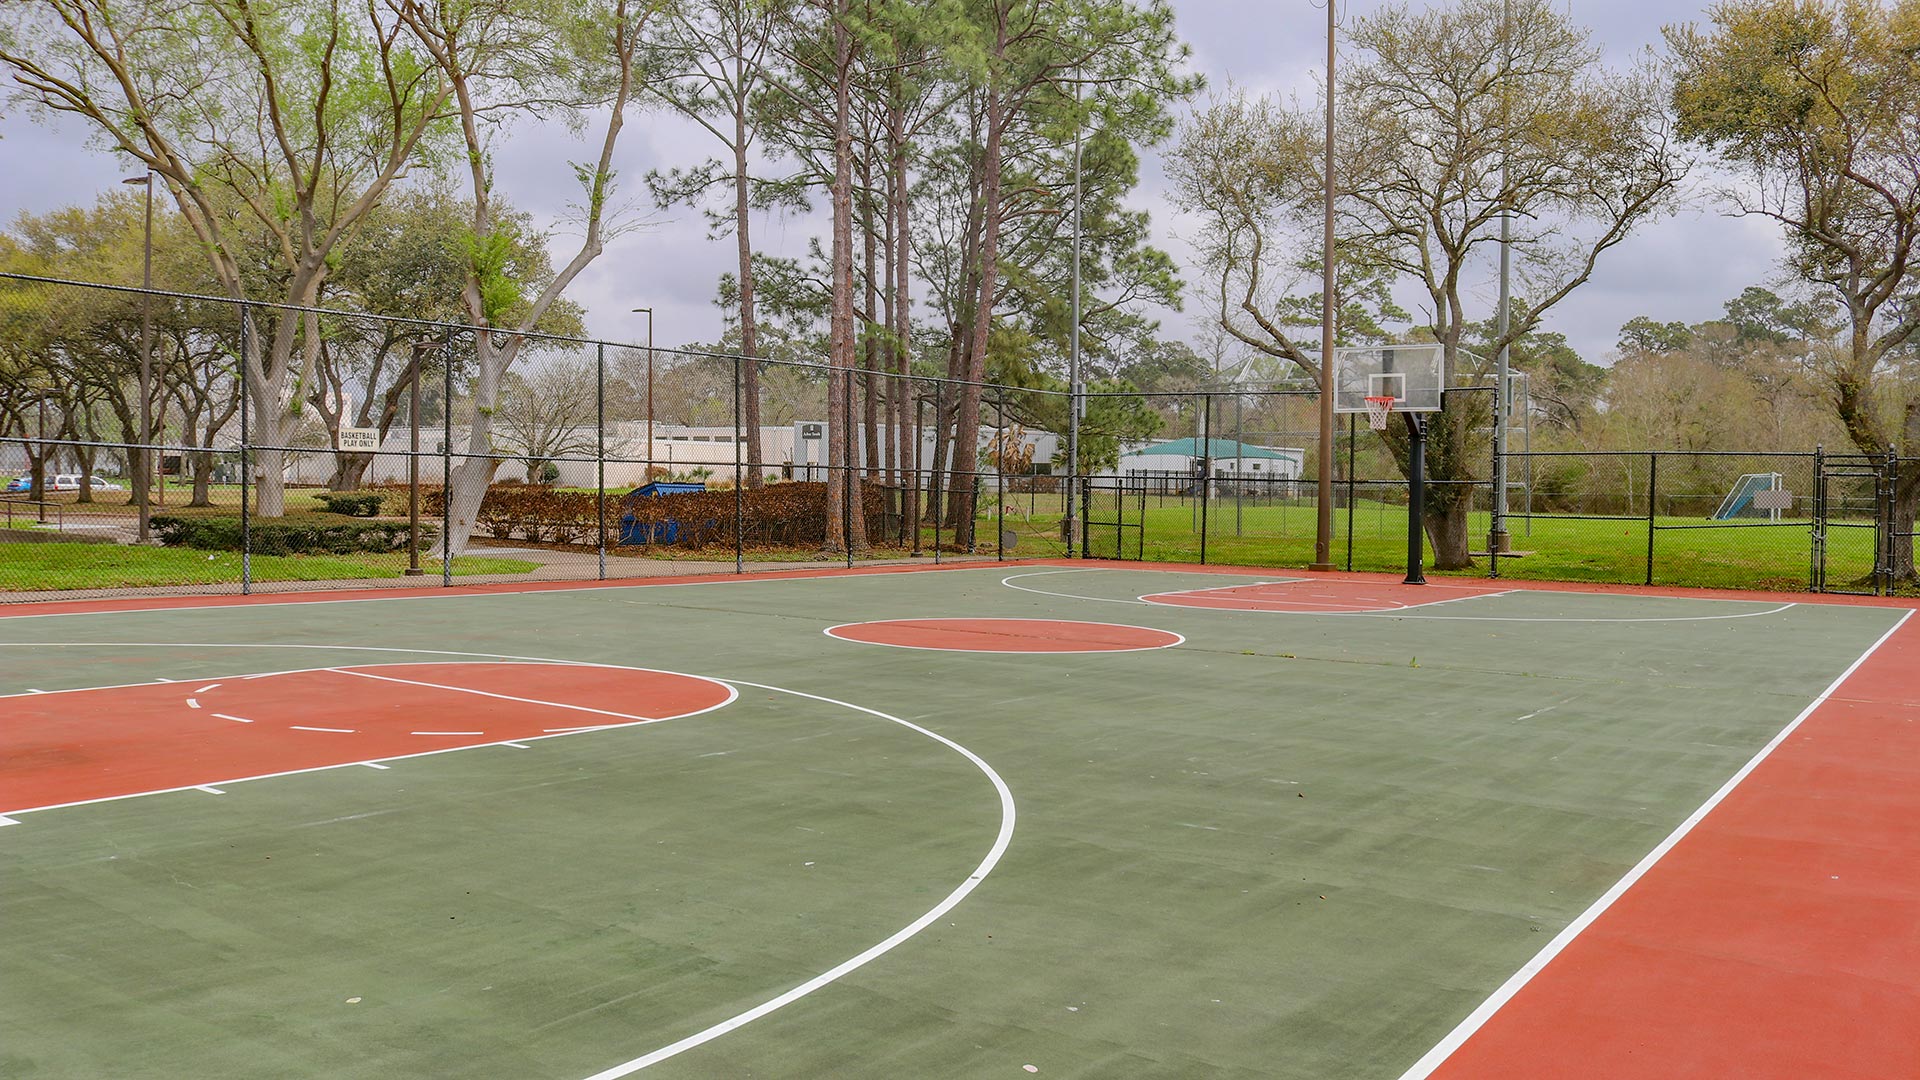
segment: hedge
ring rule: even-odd
[[[333,492],[329,491],[316,494],[315,499],[322,504],[328,512],[355,517],[375,517],[381,512],[385,498],[380,491]]]
[[[487,492],[476,525],[494,538],[565,544],[593,544],[599,528],[598,501],[594,492],[555,491],[541,485],[496,485]],[[734,542],[735,491],[727,490],[648,496],[608,492],[606,506],[607,542],[617,545],[622,534],[622,519],[631,515],[640,535],[659,535],[652,527],[674,522],[674,545],[694,548]],[[826,527],[824,482],[788,482],[741,492],[742,539],[749,547],[812,546],[824,543]],[[877,536],[897,529],[898,518],[891,510],[890,489],[874,484],[862,484],[869,531]],[[437,520],[443,512],[444,498],[436,489],[423,497],[423,513]]]
[[[378,553],[406,551],[410,527],[404,522],[357,521],[338,523],[293,523],[264,521],[252,523],[249,536],[251,552],[267,555]],[[205,550],[242,550],[243,534],[238,518],[158,515],[151,518],[151,526],[164,545]],[[423,548],[439,536],[437,527],[422,522],[421,541]]]

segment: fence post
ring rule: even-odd
[[[605,438],[605,342],[598,342],[596,346],[596,494],[598,579],[604,581],[607,577],[606,529]]]
[[[1005,556],[1005,456],[1007,449],[1007,434],[1004,390],[995,403],[999,446],[995,456],[996,494],[996,561],[1005,561]]]
[[[1501,426],[1506,420],[1502,407],[1505,389],[1497,385],[1493,397],[1493,421],[1495,425],[1495,437],[1492,441],[1492,466],[1490,485],[1491,491],[1490,512],[1493,524],[1489,531],[1489,578],[1497,580],[1499,576],[1500,543],[1496,542],[1496,538],[1508,535],[1504,525],[1505,496],[1504,485],[1505,461],[1502,453],[1505,433]]]
[[[442,587],[452,587],[453,557],[451,547],[451,463],[453,439],[452,414],[453,405],[454,323],[443,323],[443,395],[442,484],[441,546],[442,550]]]
[[[941,550],[940,543],[941,521],[944,514],[943,499],[945,484],[944,471],[939,467],[941,462],[936,458],[928,478],[929,506],[933,523],[933,559],[935,565],[941,565]],[[934,424],[936,448],[945,437],[944,388],[945,380],[935,376]],[[949,448],[949,460],[954,451]]]
[[[1349,413],[1347,477],[1347,525],[1345,570],[1349,572],[1353,570],[1354,529],[1356,488],[1356,480],[1357,414]]]
[[[1824,476],[1824,445],[1816,444],[1812,459],[1812,502],[1810,518],[1809,591],[1818,593],[1824,590],[1824,523],[1826,515],[1826,496]]]
[[[1091,510],[1091,486],[1089,482],[1078,485],[1078,496],[1080,500],[1080,509],[1081,521],[1080,538],[1081,558],[1090,558],[1090,531],[1086,526]],[[1072,542],[1069,535],[1069,548]]]
[[[1201,565],[1207,565],[1207,550],[1211,463],[1211,394],[1202,394],[1201,438],[1197,447],[1195,459],[1200,465],[1197,492],[1199,499],[1199,561]]]
[[[1649,480],[1647,492],[1647,531],[1645,585],[1653,585],[1656,524],[1655,519],[1657,496],[1657,470],[1659,457],[1657,453],[1649,452]]]
[[[733,411],[735,435],[734,455],[735,459],[735,542],[736,574],[744,574],[744,475],[742,466],[741,437],[753,439],[757,458],[760,447],[758,429],[750,433],[742,433],[743,397],[743,378],[742,357],[736,354],[733,358]]]
[[[248,370],[253,333],[250,308],[244,302],[241,307],[239,370],[240,393],[241,491],[242,595],[249,594],[251,590],[250,490],[252,475],[252,459]]]
[[[1877,560],[1880,564],[1878,594],[1893,595],[1895,588],[1897,567],[1895,554],[1898,546],[1897,522],[1894,510],[1896,501],[1900,461],[1897,445],[1889,443],[1883,481],[1882,518],[1879,529],[1881,554]]]

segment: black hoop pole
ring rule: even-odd
[[[1417,413],[1408,412],[1403,414],[1407,424],[1410,441],[1409,470],[1408,544],[1406,584],[1426,585],[1423,571],[1424,551],[1423,523],[1425,492],[1425,428]]]

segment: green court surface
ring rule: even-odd
[[[8,940],[0,965],[0,1077],[607,1077],[693,1035],[712,1037],[644,1067],[658,1077],[1398,1077],[1694,811],[1892,627],[1903,612],[1864,606],[1436,587],[1428,607],[1352,580],[1325,586],[1338,598],[1261,611],[1145,603],[1139,597],[1280,580],[1279,576],[1013,565],[910,572],[1,618],[0,713],[53,709],[57,691],[371,665],[552,661],[680,672],[726,683],[738,699],[686,718],[243,780],[199,756],[182,723],[233,736],[199,711],[165,715],[185,789],[65,806],[7,795],[81,761],[77,784],[150,744],[105,702],[46,716],[72,737],[7,748],[1,781],[0,916]],[[841,640],[822,631],[841,624],[933,618],[1068,620],[1152,628],[1182,636],[1174,647],[1115,652],[936,651]],[[396,685],[363,679],[351,700],[288,705],[377,713]],[[527,703],[498,693],[462,706],[501,717]],[[981,641],[1018,650],[1041,640],[982,632]],[[764,1015],[743,1015],[797,987],[809,990]]]

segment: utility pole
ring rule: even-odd
[[[1335,295],[1334,112],[1336,45],[1336,0],[1327,0],[1326,118],[1323,157],[1323,290],[1319,409],[1318,470],[1315,554],[1311,570],[1332,570],[1333,498],[1332,470],[1334,458],[1334,399],[1333,370]]]
[[[1068,558],[1081,550],[1080,533],[1084,526],[1077,513],[1077,491],[1079,475],[1079,430],[1084,399],[1080,373],[1081,269],[1082,216],[1081,211],[1081,184],[1082,142],[1078,110],[1081,88],[1075,83],[1076,106],[1072,193],[1072,242],[1069,344],[1069,414],[1065,518],[1067,525]]]
[[[137,541],[144,543],[149,539],[150,525],[152,469],[152,412],[151,329],[153,173],[150,168],[144,175],[123,179],[122,184],[142,186],[145,193],[143,258],[143,292],[141,302],[141,340],[138,381],[140,399],[138,467],[134,468],[135,500],[138,508]]]
[[[1496,554],[1509,552],[1511,544],[1507,523],[1508,500],[1507,479],[1507,432],[1511,410],[1510,346],[1506,339],[1510,325],[1510,295],[1511,208],[1501,211],[1498,305],[1496,332],[1501,342],[1496,358],[1495,412],[1493,434],[1494,450],[1489,551]],[[1502,183],[1503,198],[1508,186],[1507,128],[1510,111],[1506,104],[1513,89],[1505,80],[1511,77],[1511,0],[1503,0],[1502,45],[1503,68]]]

